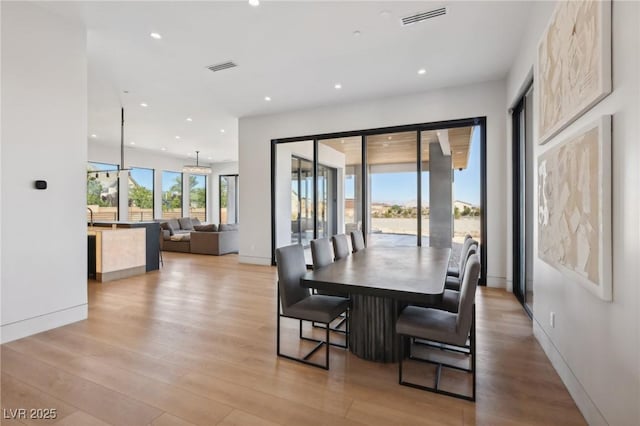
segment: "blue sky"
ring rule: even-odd
[[[153,188],[153,171],[150,169],[143,169],[133,168],[131,171],[131,177],[140,185],[149,189]]]
[[[162,171],[162,190],[163,192],[168,190],[174,185],[176,176],[182,175],[178,172]],[[195,177],[197,178],[197,183],[194,188],[205,188],[206,176],[199,175]]]
[[[373,202],[383,202],[402,205],[416,199],[417,185],[415,173],[393,173],[375,174],[371,176],[371,194]],[[479,128],[475,127],[473,132],[471,144],[471,151],[467,169],[460,171],[454,170],[455,189],[454,199],[464,201],[477,205],[480,205],[480,135]],[[422,178],[422,194],[423,200],[428,200],[429,192],[429,187],[428,173],[424,172]],[[353,198],[352,185],[346,184],[346,198]]]

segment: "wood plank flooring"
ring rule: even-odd
[[[54,420],[2,419],[1,424],[110,425],[413,425],[584,425],[584,420],[532,334],[531,324],[512,294],[496,289],[481,289],[477,299],[478,369],[478,399],[476,404],[397,385],[397,364],[379,364],[362,360],[341,349],[332,348],[330,372],[275,357],[275,268],[238,264],[237,256],[203,256],[164,252],[165,266],[161,271],[105,284],[89,283],[89,319],[1,346],[1,408],[56,408],[58,415]],[[283,323],[283,348],[296,354],[308,349],[297,339],[297,321]],[[467,380],[451,378],[454,386]]]

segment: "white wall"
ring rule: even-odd
[[[335,132],[483,116],[487,116],[487,208],[488,284],[503,286],[505,279],[505,233],[504,224],[506,219],[505,204],[505,111],[504,102],[506,94],[504,80],[432,91],[408,96],[394,97],[349,104],[344,104],[273,115],[243,118],[239,122],[239,142],[240,174],[242,178],[242,190],[240,198],[240,257],[243,262],[270,264],[271,255],[270,180],[270,139]]]
[[[181,172],[184,165],[195,163],[194,159],[177,157],[147,150],[125,147],[125,166],[155,169],[154,184],[155,189],[154,196],[154,209],[156,218],[160,218],[162,210],[162,171],[170,171]],[[218,223],[219,219],[219,174],[234,174],[238,172],[238,162],[222,163],[207,163],[201,162],[201,164],[211,166],[213,171],[207,181],[207,222]],[[102,143],[89,139],[87,161],[120,164],[120,145]],[[123,208],[127,206],[128,188],[126,181],[121,180],[120,191],[120,218],[126,221],[127,214]],[[183,182],[183,212],[188,213],[189,203],[188,180],[185,175]]]
[[[543,146],[534,146],[535,158],[574,132],[602,115],[613,114],[612,162],[613,286],[613,303],[604,302],[598,299],[574,280],[537,258],[537,223],[534,230],[534,332],[587,420],[591,424],[640,425],[640,293],[638,283],[637,263],[640,258],[639,193],[640,175],[638,171],[640,120],[640,29],[640,2],[615,2],[613,8],[613,92],[562,133]],[[531,29],[523,40],[521,54],[513,66],[508,78],[508,105],[518,98],[518,89],[524,81],[535,60],[535,49],[553,9],[547,4],[541,3],[534,6]],[[555,312],[556,324],[554,329],[549,324],[549,312]],[[534,214],[537,210],[537,196],[534,203]],[[534,125],[534,139],[538,132]]]
[[[85,174],[86,170],[87,99],[86,40],[84,28],[65,21],[30,2],[2,2],[1,54],[2,58],[1,158],[2,236],[1,280],[2,284],[1,341],[5,342],[87,318],[87,297],[86,264],[87,252],[85,208],[86,196]],[[36,179],[48,180],[48,190],[35,190],[33,186]]]

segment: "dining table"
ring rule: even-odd
[[[363,359],[380,362],[398,362],[400,355],[400,338],[395,332],[395,324],[399,314],[408,304],[416,304],[426,306],[438,304],[442,299],[451,252],[451,248],[419,247],[368,247],[321,268],[307,272],[301,279],[301,286],[308,288],[313,288],[327,292],[348,293],[351,300],[349,334],[349,346],[352,353]]]

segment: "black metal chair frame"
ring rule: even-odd
[[[330,331],[333,332],[348,335],[348,331],[347,317],[346,313],[342,313],[337,317],[335,318],[340,318],[340,321],[333,327],[330,326]],[[312,326],[315,328],[325,328],[323,325],[317,325],[322,323],[312,322]],[[347,325],[344,330],[339,328],[346,324],[347,324]]]
[[[349,339],[349,309],[347,309],[345,317],[346,318],[345,345],[337,344],[330,341],[330,322],[324,325],[326,335],[324,340],[320,340],[303,336],[302,324],[305,320],[281,314],[280,293],[279,285],[278,284],[277,297],[277,355],[284,358],[322,369],[329,370],[330,361],[329,360],[329,347],[333,346],[345,349],[348,349]],[[281,353],[280,348],[280,333],[281,329],[280,322],[281,317],[299,320],[299,339],[317,343],[315,347],[302,358],[298,358]],[[323,346],[325,346],[325,363],[324,365],[307,360]],[[331,320],[332,321],[339,317],[342,313]],[[315,326],[316,322],[309,321]]]
[[[449,343],[422,339],[418,342],[413,336],[401,335],[401,348],[399,368],[399,384],[402,385],[453,397],[471,401],[476,401],[476,310],[473,304],[472,321],[469,338],[469,344],[461,346],[453,345]],[[435,384],[434,388],[410,382],[403,380],[403,361],[405,357],[404,350],[407,338],[410,339],[408,346],[408,358],[411,360],[437,365]],[[450,351],[464,354],[470,357],[470,368],[464,368],[456,365],[448,364],[418,357],[412,356],[411,351],[411,342],[432,347],[446,351]],[[472,396],[447,391],[440,389],[440,379],[443,366],[444,367],[472,373]]]

